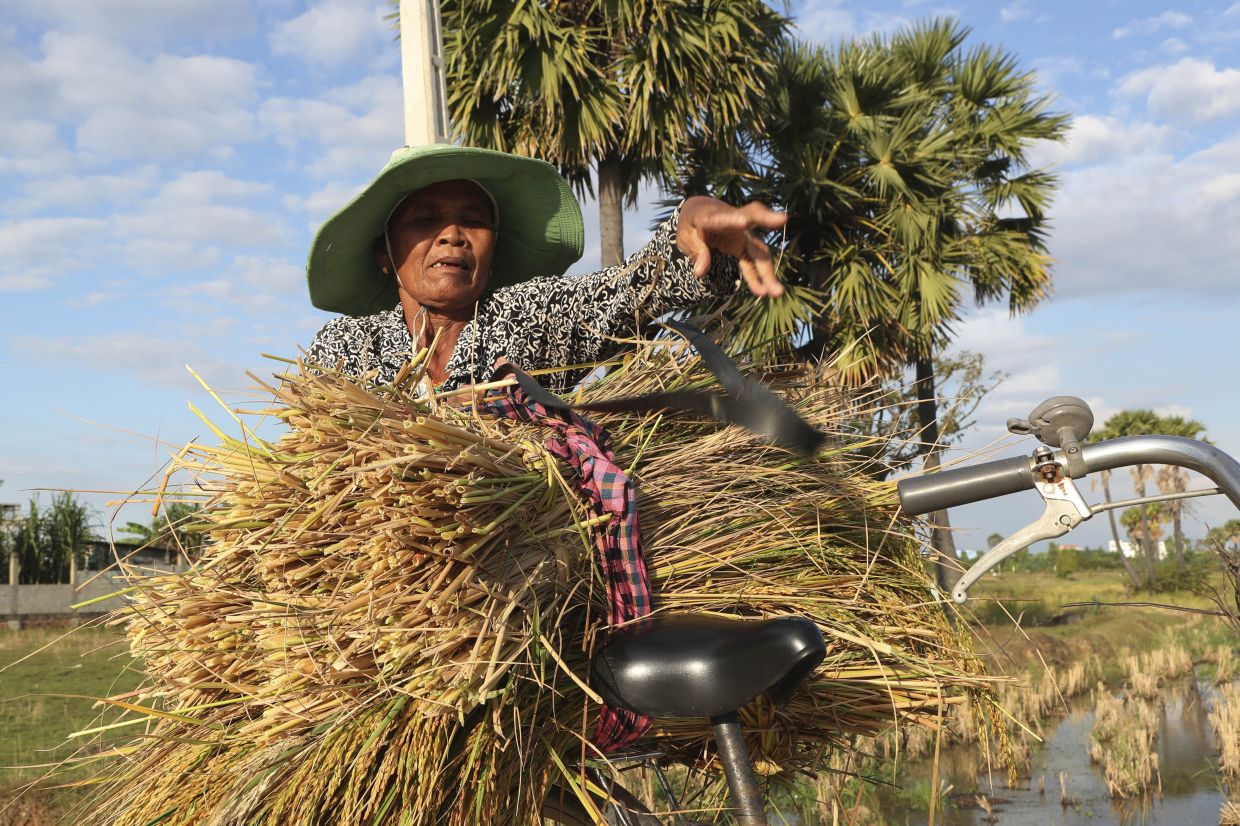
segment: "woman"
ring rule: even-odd
[[[735,289],[738,273],[755,296],[781,296],[768,249],[750,231],[782,228],[786,217],[756,202],[738,209],[707,197],[690,197],[655,232],[652,240],[623,264],[581,277],[563,278],[562,272],[581,256],[583,231],[579,207],[563,178],[547,163],[483,149],[433,145],[398,149],[373,183],[322,226],[312,246],[306,272],[312,302],[321,309],[345,313],[321,328],[307,352],[311,363],[382,383],[389,382],[413,354],[433,345],[428,374],[441,390],[485,380],[493,365],[505,359],[526,370],[584,364],[604,359],[618,348],[614,339],[631,335],[646,321]],[[559,391],[571,386],[585,374],[585,368],[556,373],[546,382]]]

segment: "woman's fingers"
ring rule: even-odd
[[[749,222],[749,229],[761,228],[770,230],[781,229],[786,225],[787,219],[786,213],[777,212],[761,202],[751,201],[739,210]]]
[[[679,232],[678,243],[682,251],[693,263],[693,272],[696,277],[701,278],[705,276],[709,270],[711,260],[710,247],[701,228],[694,225],[682,225]]]
[[[751,292],[758,297],[777,297],[783,294],[783,287],[775,275],[769,248],[751,234],[756,230],[777,230],[785,226],[788,217],[755,200],[738,209],[711,198],[696,196],[686,200],[682,207],[677,242],[681,249],[693,262],[693,273],[702,278],[708,273],[711,262],[711,249],[717,249],[738,259],[742,276]]]
[[[774,211],[764,204],[754,201],[720,218],[726,218],[731,227],[720,227],[721,235],[719,248],[728,251],[738,259],[742,277],[752,294],[758,297],[780,297],[784,291],[783,286],[775,274],[774,263],[768,246],[751,234],[755,229],[776,230],[786,225],[787,215]]]
[[[745,253],[737,257],[742,277],[752,294],[758,297],[778,298],[784,291],[783,285],[775,275],[774,264],[768,246],[757,239],[750,237]]]

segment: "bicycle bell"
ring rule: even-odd
[[[1094,424],[1094,416],[1088,404],[1082,399],[1072,396],[1055,396],[1045,400],[1032,411],[1027,419],[1008,419],[1007,426],[1008,431],[1018,435],[1032,435],[1044,444],[1056,448],[1061,448],[1066,455],[1069,474],[1073,479],[1085,475],[1086,470],[1080,456],[1080,442],[1087,438]]]

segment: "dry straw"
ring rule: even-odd
[[[1161,795],[1161,779],[1158,752],[1156,748],[1160,714],[1157,705],[1138,695],[1115,696],[1100,683],[1097,689],[1094,724],[1090,737],[1090,755],[1093,761],[1101,765],[1109,795],[1115,799],[1146,794],[1156,785]]]
[[[1218,687],[1209,716],[1210,721],[1215,731],[1219,748],[1219,762],[1220,772],[1234,793],[1240,792],[1240,684],[1231,684]]]
[[[243,428],[242,438],[185,448],[176,463],[211,494],[201,527],[210,537],[204,557],[186,574],[134,580],[133,602],[120,618],[145,681],[140,691],[110,701],[129,710],[126,721],[105,731],[98,793],[86,821],[122,824],[480,824],[533,822],[550,787],[578,788],[596,707],[587,684],[587,658],[602,629],[603,585],[590,556],[589,528],[594,524],[561,467],[540,445],[547,433],[452,406],[462,400],[418,400],[421,369],[415,361],[392,385],[366,388],[330,372],[295,370],[265,391],[288,430],[270,445]],[[759,768],[777,780],[827,766],[833,754],[896,723],[933,728],[967,694],[983,696],[989,685],[975,657],[932,600],[910,524],[898,516],[891,483],[878,482],[852,453],[858,404],[800,367],[763,375],[804,417],[833,434],[831,445],[811,461],[711,423],[664,416],[597,416],[614,434],[620,464],[634,471],[656,609],[760,617],[800,614],[812,617],[827,636],[828,654],[806,688],[780,709],[756,702],[741,712]],[[595,399],[712,383],[692,353],[665,342],[644,344],[583,395]],[[652,733],[653,744],[711,776],[719,771],[705,721],[664,721]]]

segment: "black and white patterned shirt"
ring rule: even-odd
[[[703,280],[693,276],[691,260],[675,245],[678,212],[658,226],[651,240],[622,264],[589,275],[540,277],[505,287],[480,298],[475,318],[463,327],[446,366],[445,390],[486,380],[496,360],[502,356],[525,371],[601,361],[620,349],[614,338],[632,335],[645,323],[671,311],[687,308],[709,297],[732,294],[740,273],[735,259],[712,250],[710,271]],[[381,383],[389,383],[414,352],[401,304],[394,309],[363,317],[340,317],[328,322],[316,335],[308,351],[308,362]],[[584,377],[587,369],[547,375],[541,380],[554,390],[563,391]]]

